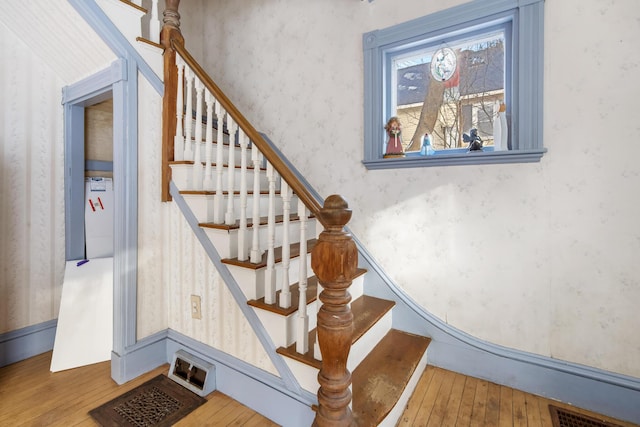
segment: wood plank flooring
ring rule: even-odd
[[[168,372],[167,364],[123,385],[119,386],[110,379],[110,363],[106,362],[55,373],[50,373],[51,351],[32,358],[0,369],[0,426],[12,427],[17,426],[95,426],[93,419],[88,415],[88,411],[141,384],[159,374]],[[506,426],[551,427],[552,423],[548,407],[549,403],[626,427],[638,426],[595,414],[506,387],[438,368],[429,366],[424,372],[397,426],[411,426],[466,427],[476,426],[499,427]],[[220,392],[216,391],[207,396],[208,401],[178,423],[179,427],[204,426],[278,426],[271,421]]]
[[[422,375],[397,426],[425,427],[475,427],[479,426],[494,427],[553,427],[549,408],[550,404],[601,420],[617,424],[622,427],[638,427],[637,425],[613,419],[558,402],[486,381],[434,367],[429,365]]]
[[[89,411],[158,375],[167,373],[169,366],[164,365],[119,387],[110,377],[110,362],[105,362],[54,373],[50,373],[51,351],[26,360],[0,369],[0,426],[6,427],[31,426],[93,426],[97,425],[88,414]],[[184,427],[197,426],[278,426],[266,418],[218,391],[214,391],[207,398],[207,402],[175,425]]]

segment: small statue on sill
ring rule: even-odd
[[[469,135],[463,133],[463,142],[469,142],[468,151],[482,151],[483,146],[483,142],[478,133],[477,128],[471,128]]]
[[[395,116],[390,118],[384,128],[385,128],[388,137],[387,140],[386,148],[384,157],[404,157],[404,150],[402,142],[401,127],[399,119]]]

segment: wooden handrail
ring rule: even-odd
[[[182,58],[187,65],[221,105],[228,114],[230,114],[234,121],[244,132],[257,147],[264,156],[273,166],[280,176],[286,181],[297,196],[305,204],[312,214],[317,216],[322,206],[308,190],[304,184],[296,177],[278,155],[244,116],[240,112],[191,55],[184,46],[184,42],[179,38],[171,39],[171,46]]]

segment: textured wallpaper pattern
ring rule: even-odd
[[[544,145],[549,151],[538,164],[467,166],[368,171],[362,166],[363,140],[362,34],[464,2],[451,0],[440,2],[376,0],[372,3],[340,0],[291,2],[286,0],[231,2],[217,0],[204,3],[205,13],[215,25],[205,25],[205,67],[254,125],[266,133],[324,197],[336,192],[345,196],[354,212],[350,227],[392,279],[426,309],[448,323],[483,340],[521,350],[640,377],[637,303],[640,299],[640,268],[636,260],[640,247],[640,168],[634,148],[639,126],[636,103],[640,95],[638,76],[640,52],[635,45],[640,36],[639,11],[635,0],[546,0],[545,5],[545,66]]]
[[[61,80],[46,66],[10,31],[0,22],[0,49],[4,58],[0,66],[0,90],[3,100],[0,116],[0,262],[0,333],[6,332],[57,318],[64,268],[64,253],[63,132],[62,107],[60,103]]]
[[[161,185],[161,98],[143,78],[139,78],[139,176],[138,275],[138,337],[142,338],[164,329],[169,328],[225,352],[272,373],[276,371],[246,319],[177,206],[173,203],[160,203]],[[201,296],[202,319],[192,319],[190,301],[191,295]]]

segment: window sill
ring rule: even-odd
[[[465,150],[461,152],[449,153],[436,152],[436,154],[428,156],[421,156],[418,152],[412,153],[408,153],[406,157],[368,160],[364,160],[363,163],[368,170],[410,168],[440,166],[465,165],[501,164],[512,163],[530,163],[539,162],[547,148],[542,149],[499,151],[468,152]]]

